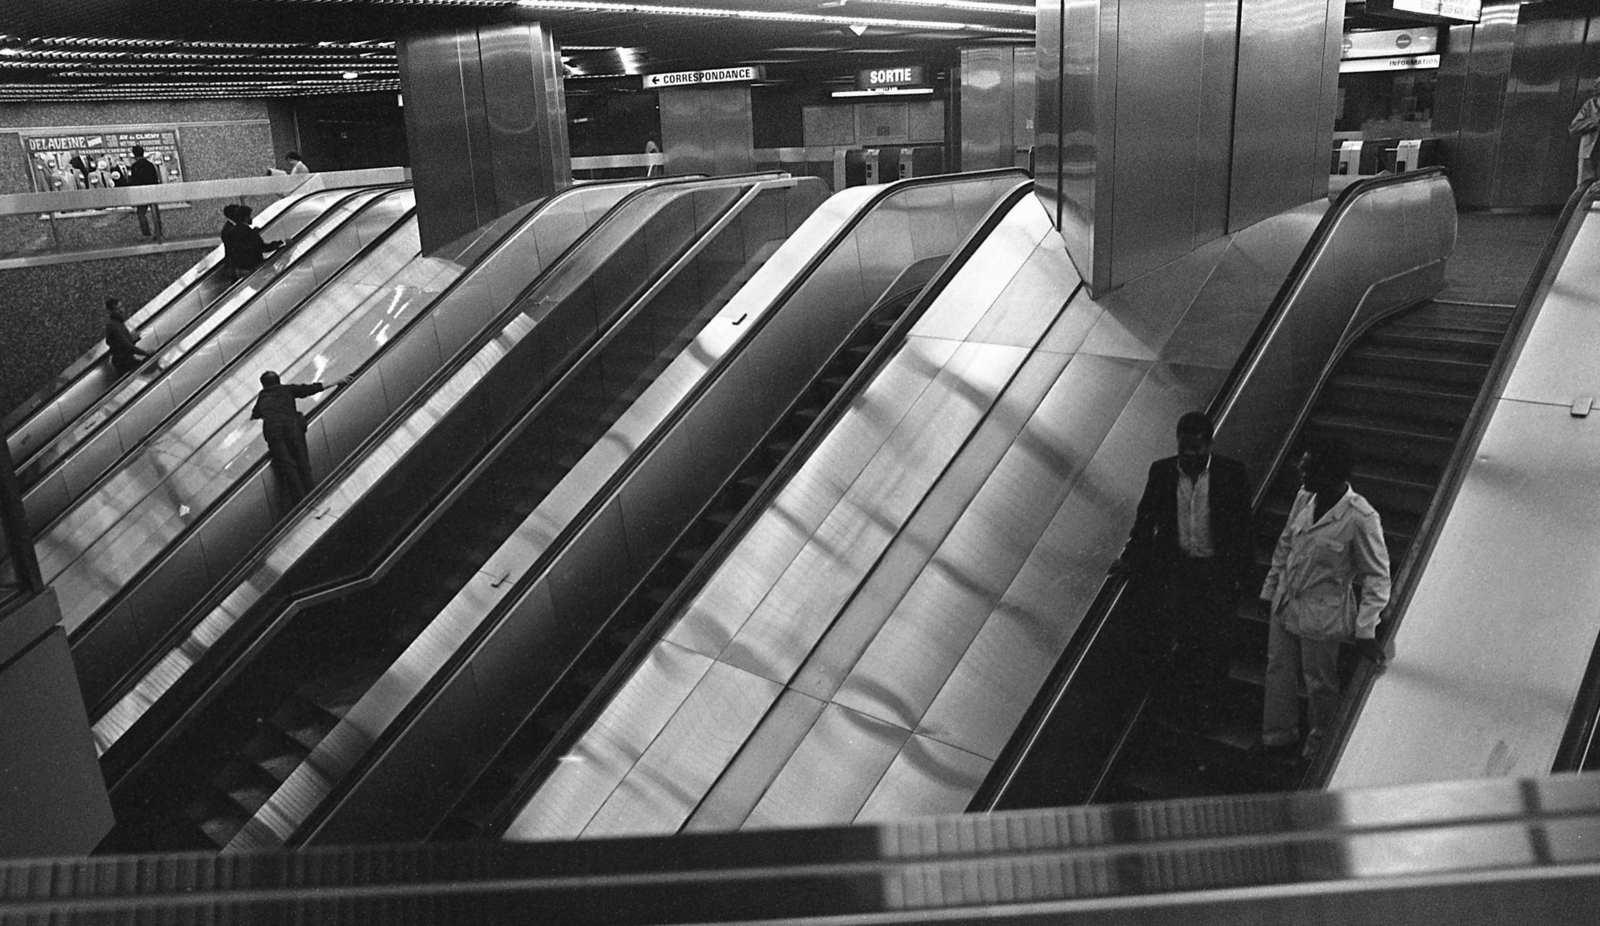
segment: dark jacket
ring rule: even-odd
[[[273,428],[290,425],[304,432],[306,423],[296,404],[297,399],[317,394],[327,388],[321,382],[309,384],[281,383],[277,386],[265,387],[260,391],[251,413],[251,418],[262,420],[264,427]]]
[[[105,340],[111,357],[119,368],[128,368],[137,365],[140,359],[151,355],[151,352],[137,346],[135,337],[122,320],[112,318],[106,323]]]
[[[1178,458],[1174,456],[1155,461],[1151,466],[1123,558],[1135,571],[1159,570],[1182,555],[1178,544],[1177,503]],[[1242,583],[1246,581],[1253,561],[1249,480],[1244,465],[1232,459],[1212,453],[1209,464],[1210,478],[1208,492],[1212,540],[1218,556],[1230,573]]]
[[[219,234],[224,247],[226,263],[241,276],[259,267],[265,255],[275,249],[265,242],[257,229],[250,225],[227,221]]]
[[[159,174],[154,164],[143,157],[133,159],[129,173],[129,185],[155,185],[160,183]]]

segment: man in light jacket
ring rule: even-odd
[[[1341,698],[1337,666],[1340,643],[1352,639],[1362,656],[1382,664],[1384,651],[1375,638],[1376,627],[1390,594],[1389,559],[1378,514],[1368,502],[1348,485],[1353,459],[1339,442],[1328,440],[1311,445],[1298,462],[1302,484],[1274,553],[1271,568],[1259,597],[1271,620],[1261,749],[1269,755],[1313,757]],[[1309,700],[1309,725],[1303,749],[1299,748],[1297,680],[1303,676]]]
[[[1597,86],[1591,94],[1582,104],[1569,125],[1569,133],[1578,138],[1578,187],[1585,187],[1597,178],[1596,153],[1597,140],[1600,140],[1600,86]]]

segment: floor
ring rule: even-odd
[[[1512,305],[1521,298],[1544,246],[1559,217],[1554,214],[1514,214],[1464,213],[1459,216],[1456,250],[1447,267],[1445,288],[1438,298],[1444,301],[1455,300]]]

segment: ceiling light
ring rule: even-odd
[[[342,72],[342,78],[346,80],[352,80],[356,79],[360,76],[357,72],[351,71]]]
[[[925,95],[934,93],[933,88],[881,88],[866,90],[848,90],[832,91],[831,96],[835,98],[916,95]]]
[[[534,10],[613,13],[640,15],[669,15],[844,26],[862,25],[894,29],[906,29],[948,32],[970,32],[1033,35],[1033,28],[1012,28],[963,23],[881,18],[868,18],[754,10],[616,2],[605,0],[516,0],[518,6]]]
[[[846,28],[858,37],[864,35],[868,28],[867,24],[861,23],[852,23]]]

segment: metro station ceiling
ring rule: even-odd
[[[570,89],[580,89],[583,81],[633,82],[639,74],[752,64],[764,65],[769,80],[847,81],[860,69],[888,62],[953,62],[958,45],[1031,43],[1034,35],[1034,4],[996,0],[659,0],[653,3],[569,0],[0,0],[0,102],[229,97],[284,97],[399,89],[395,39],[419,31],[513,21],[542,21],[562,48]]]

